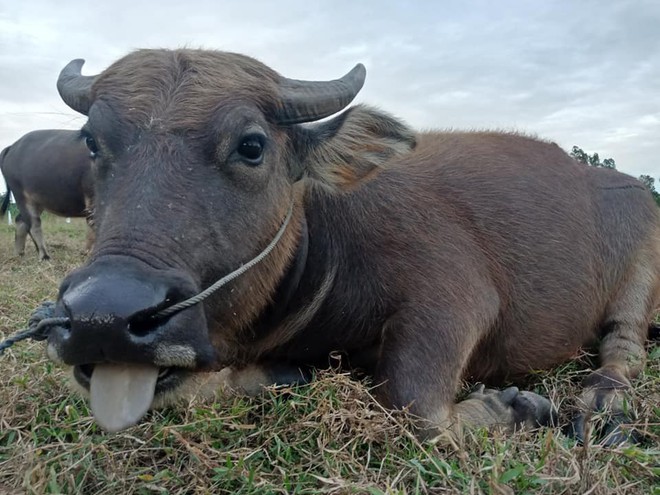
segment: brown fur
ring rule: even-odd
[[[230,53],[183,50],[168,52],[141,50],[109,67],[95,83],[92,90],[93,99],[101,98],[132,125],[155,132],[180,132],[187,133],[204,127],[218,107],[235,101],[248,100],[254,102],[260,110],[268,114],[274,113],[278,96],[277,83],[280,76],[257,61],[244,56]],[[115,96],[120,90],[122,98]]]
[[[157,299],[190,281],[198,292],[258,253],[278,230],[292,196],[296,207],[285,237],[266,261],[213,296],[200,308],[186,311],[148,329],[165,343],[198,349],[198,370],[223,367],[226,381],[248,392],[295,375],[295,370],[327,365],[331,351],[342,352],[349,367],[360,367],[374,376],[379,399],[388,406],[405,407],[443,427],[463,421],[481,424],[530,424],[549,412],[546,404],[532,393],[480,391],[456,406],[453,399],[464,378],[500,384],[571,359],[581,348],[601,339],[602,368],[627,384],[643,364],[646,326],[660,299],[660,217],[648,193],[635,179],[613,171],[591,169],[575,162],[555,145],[513,133],[469,132],[431,132],[418,135],[387,114],[360,105],[316,125],[278,125],[278,74],[251,58],[218,52],[143,50],[119,60],[95,80],[86,130],[102,148],[96,163],[99,197],[98,244],[88,264],[64,282],[63,298],[67,299],[78,347],[52,339],[53,348],[73,366],[94,362],[89,345],[106,359],[153,361],[150,348],[140,348],[129,338],[131,318],[191,293]],[[85,312],[99,309],[75,288],[92,276],[103,288],[115,279],[114,256],[120,256],[124,283],[153,285],[153,303],[132,307],[122,299],[123,283],[104,292],[108,313],[128,319],[113,340],[89,340]],[[257,134],[265,140],[262,163],[248,163],[238,152],[243,138]],[[162,272],[175,273],[175,287],[158,285]],[[209,362],[209,344],[215,351],[215,361]]]

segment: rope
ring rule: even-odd
[[[268,256],[280,240],[286,229],[292,216],[294,203],[292,198],[287,214],[282,223],[281,227],[265,249],[252,259],[234,271],[225,276],[200,293],[188,299],[163,309],[151,317],[155,319],[166,317],[199,303],[228,283],[246,272]],[[28,328],[18,332],[0,343],[0,357],[4,354],[5,350],[20,341],[30,338],[39,341],[46,339],[52,328],[58,326],[68,326],[71,320],[67,317],[52,317],[55,303],[47,301],[33,312],[28,323]]]
[[[292,199],[287,214],[280,228],[272,240],[264,250],[251,260],[234,271],[218,280],[212,285],[200,293],[188,299],[166,308],[153,315],[152,318],[159,318],[166,317],[196,304],[204,300],[223,286],[246,272],[264,259],[275,247],[281,238],[291,218],[293,210],[293,201]]]
[[[34,340],[39,341],[46,339],[49,333],[53,327],[67,325],[70,319],[66,317],[52,317],[55,304],[51,301],[45,301],[33,312],[29,320],[27,329],[20,331],[4,340],[0,344],[0,356],[3,356],[5,350],[13,345],[17,342],[30,338]]]

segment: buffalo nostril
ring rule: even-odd
[[[128,324],[127,329],[129,333],[137,337],[145,337],[157,327],[159,323],[159,321],[150,317],[145,315],[146,316],[137,316],[131,319]]]
[[[171,316],[157,316],[159,312],[179,302],[187,299],[188,295],[176,288],[172,288],[167,291],[166,296],[162,302],[150,308],[138,312],[131,317],[128,322],[128,331],[132,334],[139,337],[144,337],[156,327],[161,324]]]

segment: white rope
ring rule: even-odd
[[[246,272],[264,259],[275,247],[281,238],[291,218],[293,210],[293,199],[291,200],[288,212],[280,228],[274,237],[265,249],[255,257],[234,271],[223,277],[202,292],[184,301],[177,303],[158,312],[151,318],[159,318],[166,317],[201,302],[223,286]]]

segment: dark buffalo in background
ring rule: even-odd
[[[255,60],[238,54],[196,50],[139,50],[117,61],[98,76],[81,76],[82,60],[73,60],[61,73],[57,88],[68,105],[89,117],[82,131],[95,160],[97,241],[87,263],[62,281],[56,314],[70,317],[70,325],[56,328],[49,336],[48,353],[53,360],[73,366],[76,382],[91,393],[92,410],[103,427],[115,431],[137,423],[148,408],[194,390],[228,387],[254,394],[264,385],[304,380],[312,367],[327,366],[330,352],[340,351],[344,364],[372,374],[377,398],[388,407],[405,407],[433,424],[432,431],[457,428],[460,424],[517,426],[549,422],[551,406],[545,398],[513,388],[497,391],[483,388],[455,403],[463,379],[500,385],[572,359],[583,348],[599,341],[600,366],[586,379],[582,399],[586,412],[609,404],[614,413],[623,411],[623,393],[644,366],[647,326],[660,299],[660,217],[649,192],[635,179],[619,172],[583,167],[554,144],[507,132],[416,132],[395,118],[365,105],[346,109],[362,86],[366,72],[360,64],[338,81],[314,82],[287,79]],[[195,295],[257,255],[275,236],[293,202],[293,214],[281,240],[263,262],[197,305],[165,317],[153,317],[164,308]]]
[[[90,154],[79,131],[69,130],[48,129],[29,132],[0,153],[0,169],[5,179],[8,191],[0,208],[0,216],[4,215],[8,209],[10,198],[9,192],[13,193],[19,212],[15,222],[15,254],[24,255],[27,234],[32,237],[41,259],[48,259],[49,255],[44,242],[40,216],[44,210],[63,217],[89,217],[93,198],[93,178],[91,168]],[[90,247],[93,237],[90,231],[88,235],[88,247]]]

